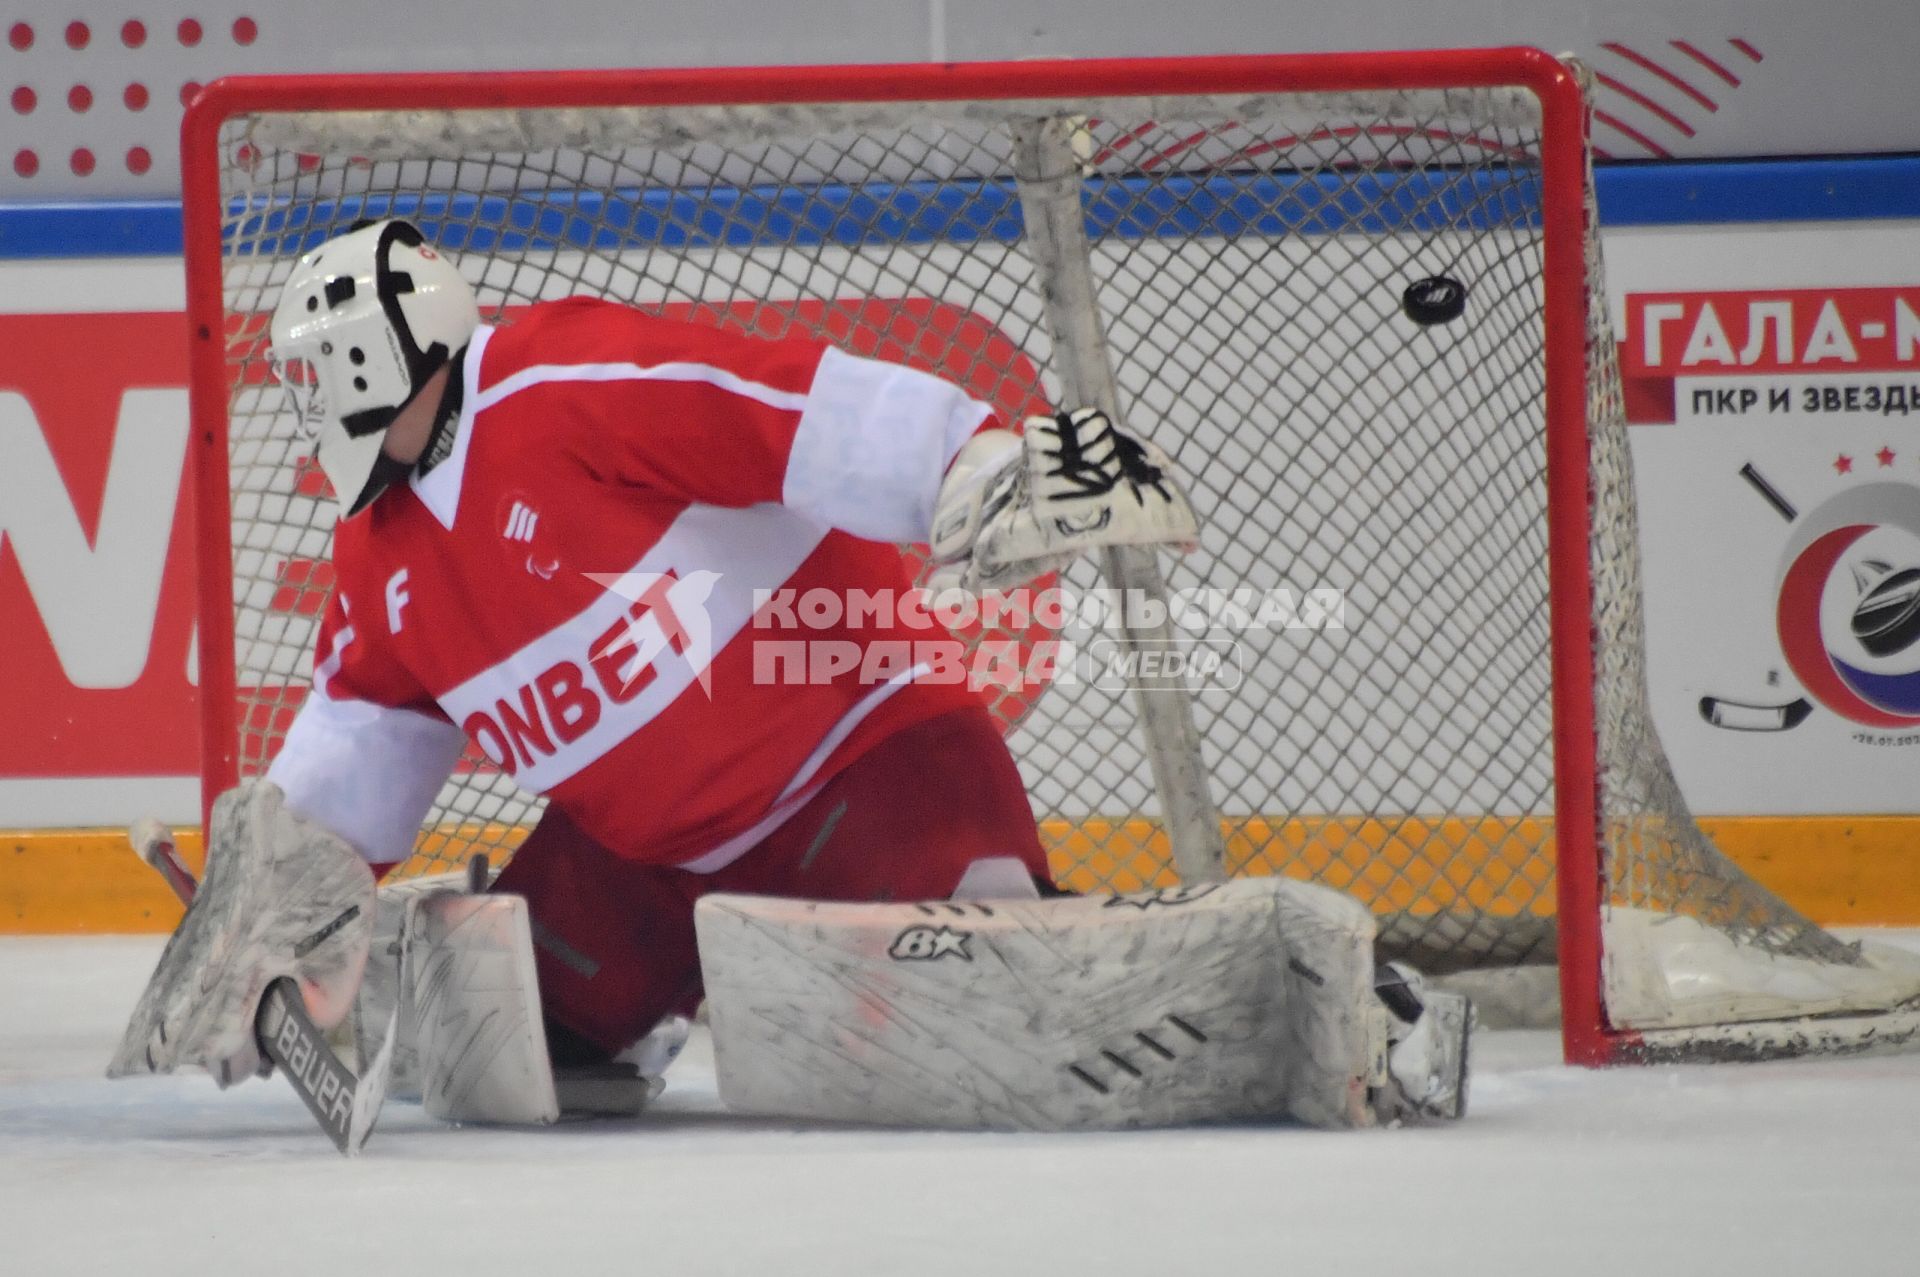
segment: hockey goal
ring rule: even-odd
[[[1243,873],[1299,874],[1356,893],[1380,915],[1384,948],[1440,971],[1560,962],[1567,1057],[1578,1062],[1856,1048],[1912,1035],[1920,976],[1815,928],[1720,855],[1689,817],[1646,708],[1633,493],[1597,250],[1579,70],[1530,49],[1401,54],[837,69],[244,79],[213,84],[188,111],[184,158],[196,441],[206,794],[263,769],[306,688],[334,515],[266,369],[265,319],[296,256],[364,216],[408,215],[460,263],[491,313],[581,292],[765,334],[798,330],[944,373],[1014,418],[1051,405],[1101,404],[1166,448],[1189,481],[1206,526],[1201,550],[1178,561],[1135,555],[1076,565],[1057,586],[1090,606],[966,629],[988,651],[1071,653],[1050,675],[982,683],[1003,718],[1063,882],[1122,890]],[[451,865],[474,846],[507,855],[538,811],[476,753],[443,792],[407,871]],[[1099,613],[1108,585],[1179,607]]]

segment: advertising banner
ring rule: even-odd
[[[1638,488],[1654,717],[1691,805],[1708,813],[1911,813],[1920,743],[1920,228],[1861,224],[1770,228],[1668,228],[1611,235],[1607,244]]]
[[[178,259],[97,259],[55,263],[0,263],[0,617],[7,618],[0,655],[0,827],[118,824],[148,812],[176,820],[197,820],[198,748],[194,715],[193,584],[186,491],[187,415],[182,269]]]

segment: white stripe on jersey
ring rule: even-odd
[[[878,687],[837,722],[784,788],[777,801],[785,801],[809,783],[832,752],[882,703],[905,686],[931,671],[931,667],[923,663],[909,668]]]
[[[715,657],[748,626],[756,608],[756,592],[777,590],[805,561],[828,533],[804,516],[780,506],[762,505],[738,509],[696,505],[685,508],[639,561],[611,579],[652,579],[671,572],[679,579],[666,598],[683,619],[703,611],[708,628],[704,643],[691,643],[684,656],[666,642],[658,619],[643,609],[624,638],[638,651],[652,651],[653,679],[623,704],[601,696],[590,674],[582,690],[601,701],[596,722],[567,742],[550,722],[545,724],[552,749],[515,757],[513,779],[522,788],[541,794],[575,775],[635,735],[696,683]],[[588,672],[598,642],[630,615],[635,599],[609,589],[587,608],[437,698],[452,722],[467,727],[476,714],[504,723],[503,704],[524,718],[529,702],[522,694],[564,661]],[[491,756],[498,743],[480,742]],[[714,564],[725,564],[726,573],[712,571]]]
[[[350,618],[349,601],[344,593],[338,596],[343,622],[334,635],[334,641],[328,655],[315,666],[313,677],[313,689],[319,696],[330,698],[329,683],[342,667],[344,650],[356,637]]]
[[[533,540],[538,520],[538,514],[523,502],[516,500],[510,510],[507,527],[504,534],[505,539],[529,542]]]
[[[543,364],[526,367],[479,393],[474,412],[484,411],[513,395],[537,385],[556,382],[596,382],[642,380],[657,380],[705,383],[780,410],[800,412],[807,408],[807,394],[784,391],[749,380],[727,370],[710,364],[677,361],[651,365],[629,363]]]

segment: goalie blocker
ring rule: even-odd
[[[767,1115],[966,1129],[1073,1130],[1140,1127],[1207,1120],[1288,1117],[1320,1127],[1357,1127],[1412,1118],[1458,1117],[1464,1109],[1470,1006],[1461,996],[1426,991],[1404,968],[1388,969],[1381,997],[1375,994],[1372,915],[1341,893],[1281,877],[1125,895],[962,903],[842,904],[714,894],[699,902],[696,920],[722,1097],[730,1109]]]

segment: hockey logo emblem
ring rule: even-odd
[[[553,544],[554,538],[550,531],[543,529],[541,513],[524,493],[510,493],[501,501],[499,510],[500,536],[514,550],[525,550],[524,565],[527,571],[543,580],[550,580],[561,565]]]
[[[929,961],[952,955],[970,963],[971,956],[966,947],[972,933],[954,930],[947,927],[916,926],[908,929],[896,937],[889,950],[889,955],[898,961]]]
[[[1172,887],[1153,892],[1135,893],[1113,896],[1105,902],[1104,908],[1114,908],[1129,906],[1145,911],[1156,906],[1174,907],[1191,903],[1213,893],[1217,888],[1217,884],[1196,884]]]
[[[1402,295],[1402,309],[1409,318],[1423,326],[1432,326],[1456,320],[1465,312],[1468,290],[1463,282],[1444,275],[1436,275],[1415,281],[1406,287]]]
[[[1920,558],[1920,491],[1907,483],[1883,481],[1846,489],[1797,518],[1784,555],[1776,589],[1776,624],[1782,650],[1794,675],[1815,701],[1854,723],[1886,731],[1906,731],[1920,724],[1920,609],[1912,564]]]

